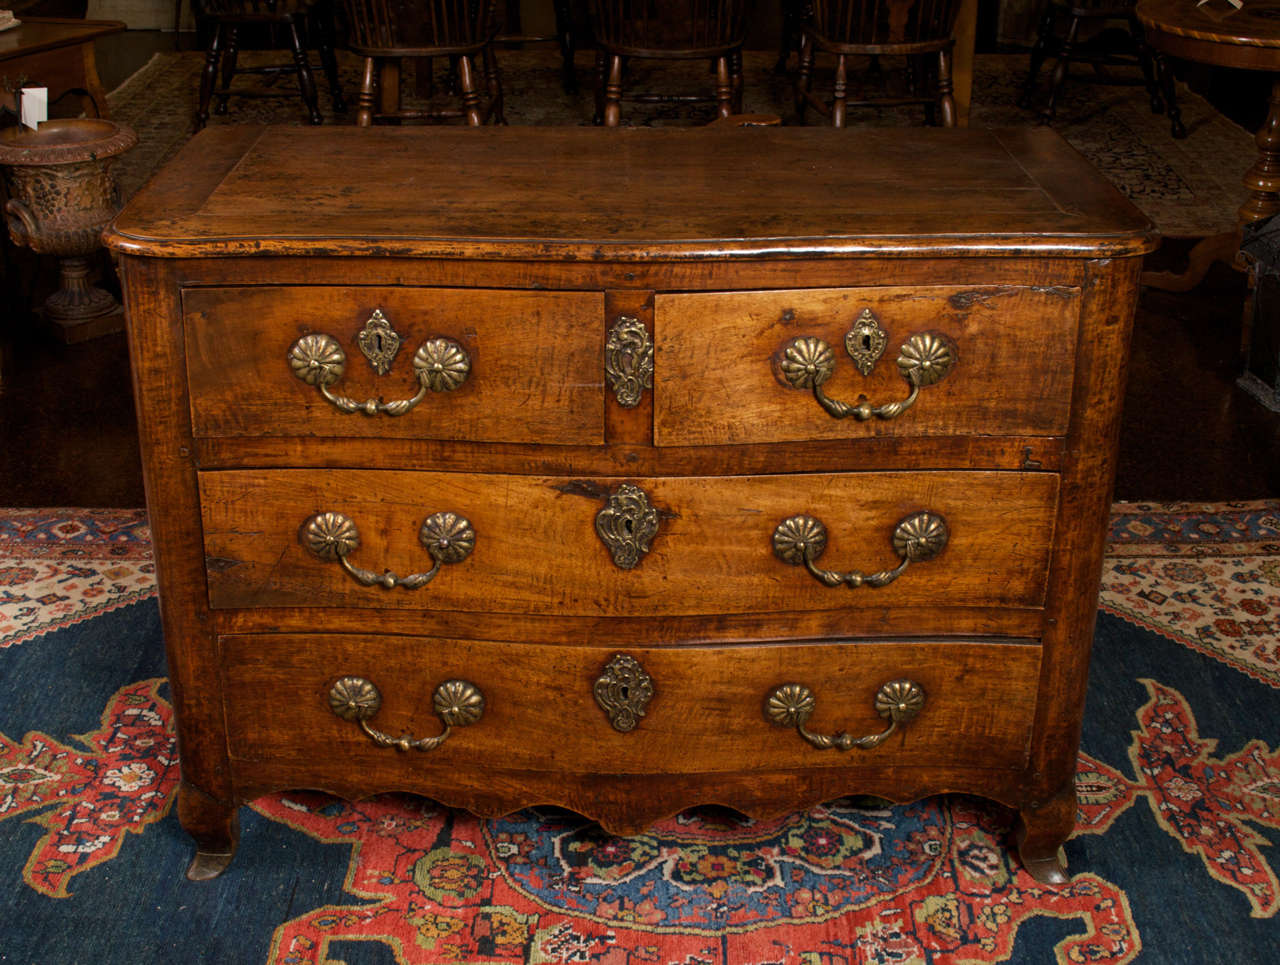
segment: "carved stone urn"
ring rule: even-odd
[[[119,208],[118,193],[110,172],[112,160],[138,143],[135,133],[125,125],[98,117],[47,120],[35,130],[20,126],[0,131],[0,164],[8,177],[9,199],[5,205],[5,217],[13,243],[60,258],[60,288],[44,302],[45,317],[56,325],[67,342],[102,333],[101,329],[76,336],[73,332],[94,328],[86,323],[118,312],[119,305],[110,293],[89,283],[90,257],[100,246],[100,234]]]

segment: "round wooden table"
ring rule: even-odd
[[[1199,8],[1193,0],[1138,0],[1136,13],[1145,30],[1145,40],[1155,53],[1175,131],[1182,125],[1173,92],[1173,78],[1164,57],[1169,56],[1223,67],[1280,72],[1280,0],[1245,0],[1243,8],[1236,11],[1226,0],[1213,0]],[[1259,156],[1243,178],[1251,195],[1238,211],[1237,231],[1204,239],[1192,250],[1189,268],[1185,274],[1145,273],[1142,283],[1167,290],[1188,290],[1198,283],[1216,259],[1236,263],[1243,226],[1280,211],[1280,78],[1271,90],[1269,112],[1256,137]]]

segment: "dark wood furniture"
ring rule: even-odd
[[[504,124],[501,83],[492,43],[496,28],[491,0],[344,0],[349,27],[350,49],[365,59],[356,123],[366,127],[377,121],[464,118],[469,125],[478,126],[490,120]],[[405,58],[417,58],[428,82],[419,86],[428,97],[434,90],[429,82],[433,58],[447,57],[455,70],[459,107],[405,108],[401,96],[401,67]],[[484,70],[477,78],[476,57]],[[481,96],[482,83],[487,97]]]
[[[952,54],[961,0],[811,0],[811,16],[803,28],[799,71],[796,86],[796,110],[803,116],[806,106],[812,106],[831,118],[834,127],[845,127],[848,106],[924,104],[931,122],[940,118],[943,127],[957,126],[957,114],[952,82]],[[904,82],[896,89],[866,97],[849,99],[849,57],[905,56],[908,67]],[[835,57],[833,89],[830,102],[812,91],[814,62],[819,51]]]
[[[1175,93],[1173,74],[1166,58],[1173,57],[1222,67],[1280,72],[1280,0],[1250,0],[1238,12],[1221,0],[1213,0],[1215,6],[1201,7],[1175,0],[1139,0],[1135,11],[1144,28],[1147,42],[1157,55],[1157,64],[1175,137],[1182,125]],[[1250,195],[1237,213],[1238,223],[1235,231],[1205,238],[1192,249],[1187,270],[1183,273],[1151,272],[1143,276],[1143,283],[1163,290],[1186,291],[1198,284],[1215,260],[1234,265],[1238,259],[1243,226],[1280,211],[1280,79],[1272,86],[1268,116],[1257,133],[1258,156],[1243,178]]]
[[[741,113],[743,79],[741,53],[747,29],[745,0],[592,0],[592,26],[597,49],[595,101],[595,122],[611,127],[620,125],[625,65],[633,60],[707,61],[715,66],[714,94],[687,92],[627,91],[626,99],[645,103],[716,101],[718,118]]]
[[[211,98],[216,98],[215,113],[224,114],[230,97],[293,97],[292,93],[265,86],[249,88],[233,85],[235,77],[242,74],[257,76],[294,74],[309,122],[318,126],[322,121],[309,51],[313,43],[317,47],[328,83],[334,111],[340,113],[347,110],[338,76],[332,36],[332,10],[327,0],[198,0],[198,18],[209,27],[209,42],[198,95],[195,123],[197,131],[208,122]],[[240,30],[263,28],[271,35],[283,37],[291,57],[291,63],[244,66],[239,63]]]
[[[278,787],[316,787],[348,796],[407,789],[490,816],[539,801],[572,808],[623,834],[698,802],[772,814],[856,791],[901,801],[947,790],[988,796],[1018,810],[1022,860],[1043,881],[1065,881],[1059,850],[1075,823],[1074,773],[1140,257],[1156,243],[1149,224],[1051,131],[901,131],[712,127],[605,135],[591,129],[211,129],[201,134],[133,200],[107,233],[123,278],[158,579],[182,755],[179,818],[199,844],[191,876],[216,875],[235,850],[237,805]]]
[[[92,116],[109,117],[106,95],[97,72],[94,43],[98,38],[123,31],[126,25],[119,21],[87,20],[68,20],[48,18],[23,17],[19,26],[0,33],[0,74],[12,84],[22,81],[30,85],[48,87],[50,106],[68,93],[79,94],[84,111]]]
[[[1055,115],[1057,98],[1073,62],[1091,64],[1095,80],[1113,84],[1132,84],[1134,79],[1111,72],[1112,67],[1140,67],[1153,113],[1160,114],[1165,111],[1149,49],[1144,41],[1141,27],[1134,14],[1134,0],[1048,0],[1038,26],[1036,40],[1031,51],[1028,73],[1019,102],[1020,106],[1031,110],[1036,98],[1039,71],[1047,58],[1055,58],[1055,63],[1047,98],[1039,113],[1043,123],[1051,123]],[[1059,36],[1059,25],[1066,20],[1065,32]],[[1185,129],[1174,136],[1186,136]],[[1080,36],[1083,27],[1086,37]]]

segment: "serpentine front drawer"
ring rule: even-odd
[[[300,286],[271,288],[187,288],[182,297],[193,432],[199,437],[284,436],[407,438],[599,446],[604,440],[603,297],[600,292],[542,292],[421,288]]]
[[[670,648],[583,646],[319,633],[311,635],[235,635],[220,637],[226,714],[234,759],[245,762],[290,760],[300,786],[345,789],[347,782],[378,777],[380,786],[397,787],[396,775],[440,775],[481,762],[490,770],[596,773],[605,786],[609,775],[780,769],[982,764],[984,768],[1014,768],[1024,763],[1034,710],[1040,648],[1016,643],[930,642]],[[824,748],[822,738],[843,733],[870,738],[849,757]],[[903,715],[888,738],[875,742],[895,721],[885,711],[886,698],[903,705]],[[798,732],[796,711],[816,743]],[[437,742],[447,720],[453,724],[447,738]],[[905,682],[882,696],[881,688],[897,681]]]
[[[1035,608],[1043,604],[1059,480],[1054,474],[995,472],[904,472],[660,478],[631,480],[369,470],[238,470],[201,473],[200,486],[210,603],[214,607],[335,606],[575,615],[660,615],[918,607]],[[918,632],[965,632],[955,625],[924,626]]]
[[[1081,294],[1078,287],[920,286],[916,287],[660,294],[655,296],[654,444],[668,446],[757,443],[918,435],[1058,435],[1066,433]]]

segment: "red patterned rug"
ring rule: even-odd
[[[1078,830],[1066,847],[1074,877],[1057,892],[1034,883],[1011,854],[1011,816],[980,800],[950,796],[895,807],[853,797],[767,822],[707,808],[684,813],[632,838],[616,838],[566,812],[536,808],[486,822],[418,798],[389,794],[353,804],[315,793],[272,794],[245,809],[240,853],[221,879],[195,885],[181,876],[191,849],[171,810],[177,771],[145,519],[140,512],[0,510],[0,874],[5,875],[0,961],[39,963],[265,962],[270,963],[601,963],[607,965],[843,965],[847,963],[1110,962],[1252,962],[1269,960],[1280,945],[1277,842],[1280,828],[1280,503],[1116,506],[1104,582],[1080,766]]]

